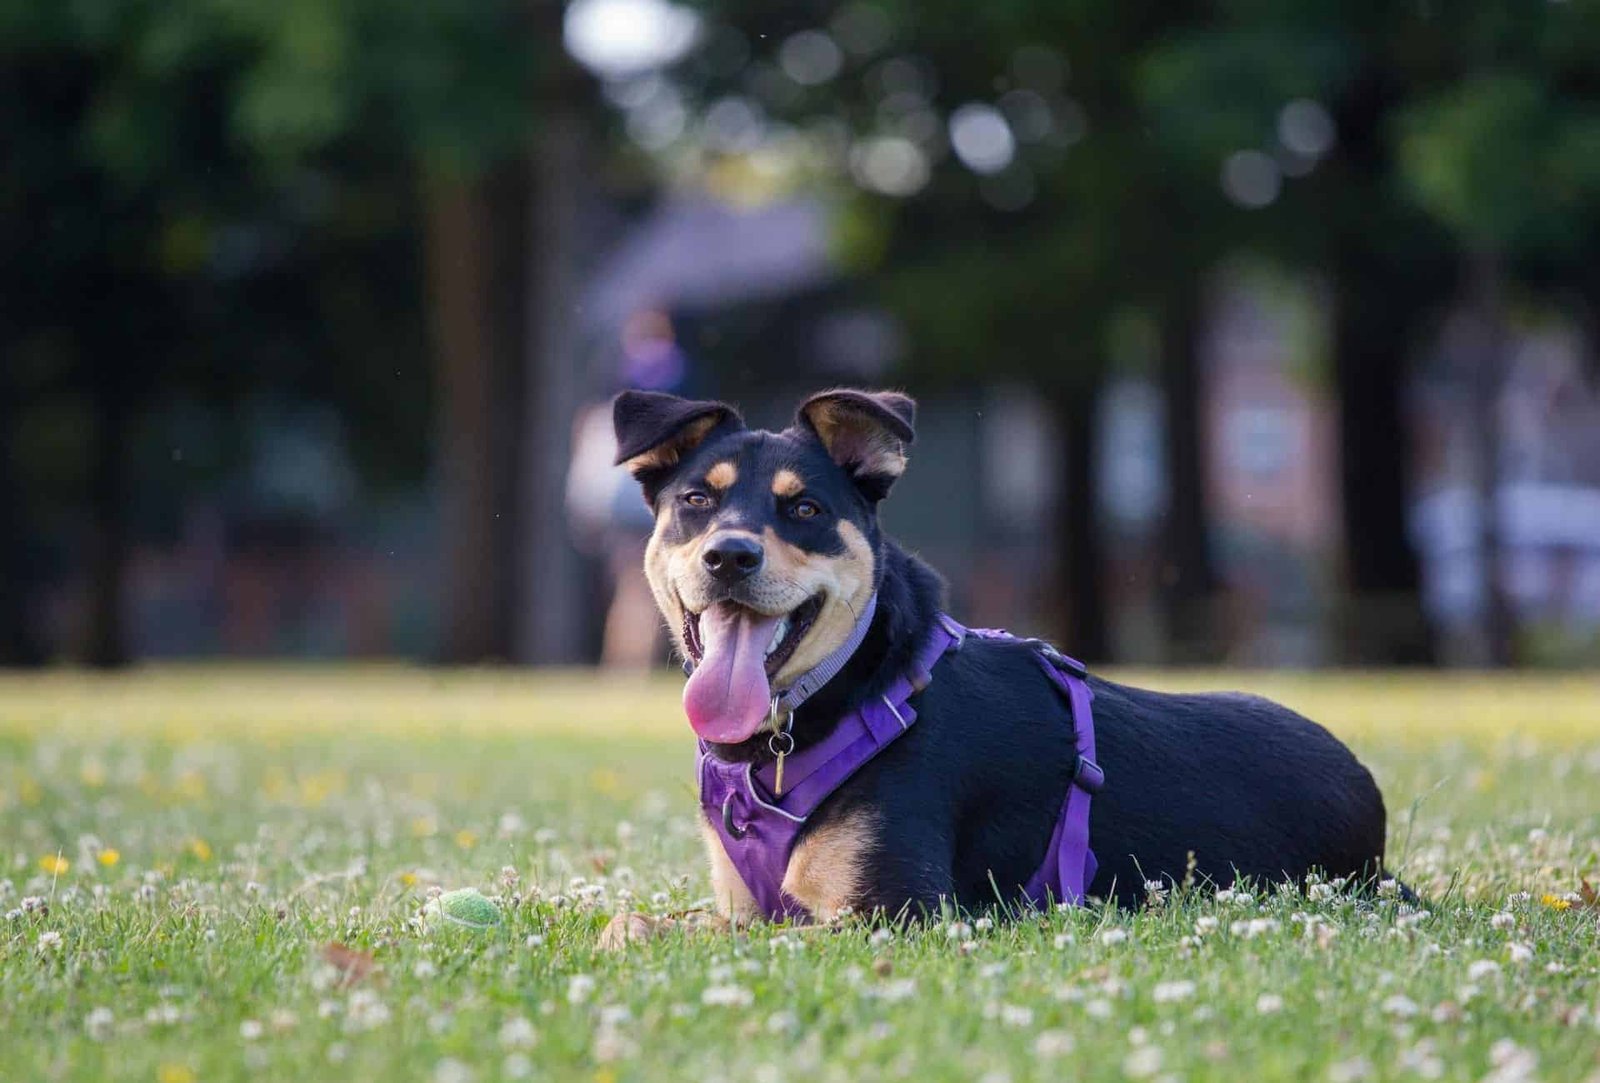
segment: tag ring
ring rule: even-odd
[[[783,757],[794,752],[795,742],[791,733],[786,729],[774,733],[769,736],[768,745],[769,752],[775,757]]]

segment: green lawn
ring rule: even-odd
[[[1237,686],[1279,697],[1346,736],[1379,778],[1391,809],[1391,864],[1431,899],[1426,911],[1264,891],[1249,899],[1180,893],[1136,914],[1079,910],[993,927],[952,920],[909,931],[753,929],[746,934],[681,933],[617,956],[594,953],[596,933],[618,909],[671,913],[701,904],[707,891],[692,815],[692,746],[672,681],[412,670],[212,668],[150,670],[125,677],[0,677],[0,1080],[73,1079],[686,1079],[699,1083],[874,1079],[1600,1079],[1600,913],[1571,893],[1600,878],[1600,678],[1132,674],[1153,686]],[[506,921],[490,933],[417,925],[431,885],[476,886],[503,899]]]

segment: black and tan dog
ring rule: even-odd
[[[683,655],[694,665],[684,698],[689,721],[711,755],[725,761],[760,761],[770,756],[765,728],[772,694],[816,667],[847,640],[873,594],[876,608],[858,648],[796,715],[791,732],[798,749],[823,740],[844,712],[878,694],[904,669],[939,617],[943,587],[936,573],[881,533],[876,509],[905,469],[915,404],[903,394],[836,390],[807,399],[791,428],[778,432],[748,430],[732,406],[650,393],[626,392],[614,402],[619,455],[638,480],[657,520],[645,561],[650,585]],[[844,911],[900,913],[1013,902],[1046,850],[1075,765],[1067,707],[1027,650],[1014,643],[973,641],[942,659],[914,703],[920,721],[835,792],[808,820],[783,877],[783,890],[820,918]],[[1243,694],[1171,695],[1091,679],[1099,758],[1109,782],[1092,804],[1091,839],[1100,864],[1088,893],[1133,906],[1149,880],[1181,881],[1190,874],[1221,887],[1242,876],[1265,881],[1300,880],[1313,870],[1365,880],[1380,874],[1385,842],[1385,806],[1370,773],[1326,730],[1282,706]],[[710,826],[705,825],[715,894],[728,917],[749,917],[753,902]]]

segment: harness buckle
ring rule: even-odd
[[[1051,643],[1037,639],[1031,639],[1026,642],[1055,668],[1081,680],[1088,677],[1087,667],[1079,661],[1063,654]]]
[[[1088,793],[1095,794],[1101,791],[1105,783],[1105,773],[1098,764],[1079,753],[1075,757],[1075,763],[1071,783]]]

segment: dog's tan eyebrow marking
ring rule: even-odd
[[[782,497],[794,497],[804,490],[803,480],[793,471],[788,469],[779,469],[773,478],[771,488],[773,494]]]
[[[707,474],[705,480],[707,485],[713,488],[724,490],[729,488],[736,482],[738,474],[737,468],[730,460],[716,463]]]

